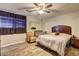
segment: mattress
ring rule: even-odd
[[[66,34],[62,33],[59,35],[54,35],[54,33],[51,34],[41,35],[37,38],[37,42],[38,42],[43,45],[55,51],[60,55],[63,56],[64,55],[64,51],[66,47],[66,43],[70,40],[71,36],[71,35]]]

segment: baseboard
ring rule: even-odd
[[[18,42],[17,42],[5,45],[2,45],[1,48],[6,47],[12,45],[19,44],[20,43],[24,43],[26,41],[20,41]]]

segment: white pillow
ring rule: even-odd
[[[71,35],[64,33],[60,33],[60,36],[71,38]]]

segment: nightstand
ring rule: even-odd
[[[73,43],[73,45],[72,43],[73,47],[79,48],[79,37],[74,38],[72,39]]]

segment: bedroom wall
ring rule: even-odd
[[[2,35],[0,36],[1,42],[1,47],[5,47],[11,45],[21,43],[25,42],[26,35],[24,34],[26,33],[22,34],[18,34],[6,35]]]
[[[33,16],[27,16],[27,32],[31,31],[32,32],[34,30],[31,30],[31,27],[36,27],[36,30],[41,30],[42,28],[41,23],[41,19],[40,21],[37,17]]]
[[[67,13],[54,17],[50,19],[45,20],[45,31],[51,32],[51,27],[55,25],[68,25],[72,27],[72,33],[76,35],[77,36],[79,36],[79,26],[78,28],[79,22],[79,12],[73,12],[71,13]]]

